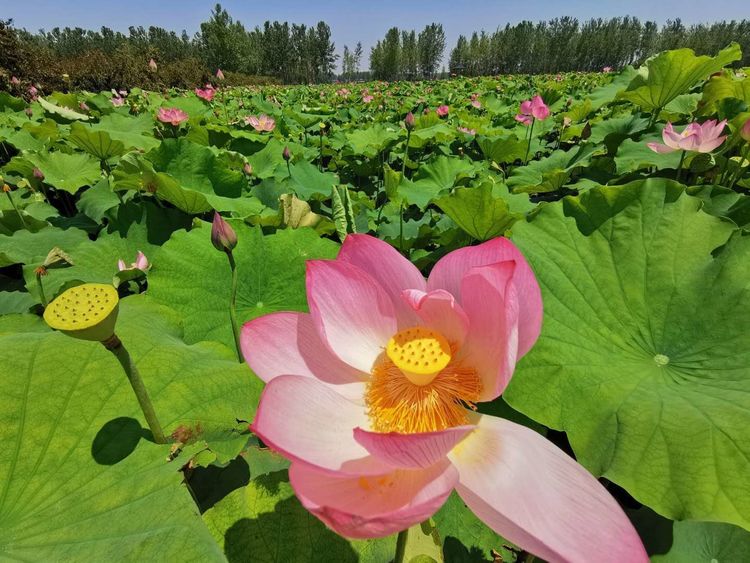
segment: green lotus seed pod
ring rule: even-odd
[[[112,285],[93,283],[86,283],[66,290],[50,303],[44,311],[44,320],[50,327],[73,337],[86,340],[103,342],[113,336],[119,307],[119,297],[117,291]]]

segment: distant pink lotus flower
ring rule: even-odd
[[[174,126],[178,126],[189,119],[189,115],[183,110],[176,108],[166,108],[162,107],[158,109],[157,118],[158,120],[164,123],[169,123]]]
[[[16,86],[20,85],[20,81],[16,76],[12,76],[10,80],[11,85]]]
[[[477,109],[481,109],[482,105],[480,101],[477,99],[475,99],[470,102],[473,107]]]
[[[445,105],[441,105],[436,109],[436,114],[437,112],[438,116],[443,117],[449,114],[449,106]]]
[[[345,88],[341,88],[336,91],[336,94],[342,97],[348,97],[350,94],[351,93],[349,89]]]
[[[461,126],[457,128],[459,129],[457,130],[468,135],[476,135],[476,130]]]
[[[124,105],[125,101],[125,99],[119,96],[115,96],[110,99],[111,102],[114,107],[120,107]]]
[[[369,94],[365,95],[364,95],[362,99],[363,103],[369,103],[373,101],[374,100],[374,96]]]
[[[270,132],[274,130],[276,123],[274,119],[264,114],[257,116],[249,116],[244,118],[245,123],[253,127],[257,131],[264,132]]]
[[[538,120],[542,121],[548,118],[550,114],[550,110],[539,95],[535,95],[532,99],[524,101],[520,104],[519,114],[515,116],[516,120],[528,126],[531,122],[532,118]]]
[[[516,247],[504,237],[454,251],[439,260],[426,281],[416,267],[387,243],[366,235],[348,235],[336,260],[308,260],[306,282],[310,313],[276,312],[250,321],[242,327],[241,348],[250,368],[266,383],[251,429],[271,448],[291,460],[289,479],[300,502],[335,532],[350,538],[384,537],[430,518],[456,489],[464,502],[494,531],[533,554],[550,561],[587,561],[648,562],[648,558],[638,535],[619,505],[593,476],[539,433],[509,420],[476,413],[475,403],[496,400],[510,381],[516,362],[530,350],[539,336],[543,313],[540,289],[530,266]]]
[[[702,124],[695,122],[688,125],[681,133],[677,133],[669,121],[662,132],[664,144],[652,142],[646,144],[650,149],[658,153],[669,153],[680,150],[703,153],[711,152],[722,144],[726,138],[722,133],[726,124],[726,120],[719,122],[710,119]]]
[[[149,61],[148,65],[150,70],[153,72],[154,72],[158,69],[157,64],[156,62],[152,57]]]
[[[211,84],[207,84],[204,89],[195,88],[195,93],[198,97],[210,102],[212,101],[216,93],[216,91]]]
[[[45,175],[44,174],[38,167],[34,167],[32,171],[32,174],[35,179],[39,180],[43,180],[45,179]]]
[[[215,75],[218,80],[224,80],[225,78],[224,74],[221,69],[217,69],[216,74],[217,75]]]
[[[131,263],[128,267],[124,260],[120,259],[118,261],[118,270],[121,271],[136,269],[140,270],[144,272],[148,271],[151,267],[149,262],[147,258],[142,251],[138,251],[135,262]]]
[[[88,105],[84,102],[80,102],[79,105],[79,109],[81,109],[83,111],[89,111],[90,109]]]
[[[32,101],[35,101],[38,97],[38,89],[34,85],[30,85],[27,91]]]
[[[748,119],[740,130],[740,136],[746,141],[750,142],[750,119]]]
[[[602,70],[603,73],[609,73],[613,70],[611,66],[604,66]]]
[[[253,169],[250,163],[246,162],[245,162],[243,166],[243,170],[245,174],[250,175],[252,175],[253,171]]]

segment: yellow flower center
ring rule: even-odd
[[[435,431],[468,423],[467,407],[473,409],[482,391],[481,380],[474,369],[454,359],[457,349],[439,332],[424,327],[418,326],[400,331],[389,340],[384,354],[375,365],[366,393],[368,411],[375,431],[410,433]]]

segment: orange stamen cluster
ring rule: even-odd
[[[390,340],[385,353],[374,367],[366,392],[366,402],[374,431],[409,433],[434,431],[469,423],[467,408],[475,409],[474,403],[478,400],[482,390],[482,383],[475,370],[459,361],[453,361],[454,349],[443,336],[436,332],[422,327],[415,327],[400,332]]]

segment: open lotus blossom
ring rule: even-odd
[[[124,260],[120,259],[118,261],[118,270],[121,271],[136,269],[146,272],[150,269],[150,264],[147,258],[142,251],[138,251],[135,262],[131,263],[128,267]]]
[[[244,118],[245,123],[253,127],[257,131],[266,132],[270,132],[274,130],[276,124],[274,119],[264,114],[257,116],[249,116]]]
[[[310,313],[278,312],[255,319],[244,325],[240,345],[253,372],[266,382],[251,429],[270,447],[291,460],[290,482],[302,504],[338,534],[354,538],[380,537],[401,531],[434,515],[455,488],[466,504],[495,532],[548,561],[645,562],[649,560],[639,538],[620,506],[590,473],[538,433],[522,425],[476,412],[475,404],[497,398],[509,382],[517,360],[529,351],[539,336],[542,319],[541,292],[531,268],[516,247],[504,237],[451,252],[437,263],[426,281],[417,268],[385,242],[366,235],[348,235],[336,260],[308,261],[306,283]]]
[[[449,111],[449,106],[445,105],[441,105],[436,109],[436,113],[441,117],[448,115]]]
[[[482,105],[480,101],[477,99],[475,99],[471,101],[471,105],[475,108],[477,109],[481,109]]]
[[[38,88],[33,85],[30,85],[27,91],[32,101],[35,101],[38,97]]]
[[[458,131],[459,131],[468,135],[476,135],[476,130],[461,126],[457,127]]]
[[[158,109],[157,117],[159,121],[172,124],[174,126],[178,126],[189,119],[189,115],[183,110],[176,108],[165,108],[163,107]]]
[[[603,73],[609,73],[613,70],[611,66],[604,66],[602,70]]]
[[[369,94],[367,94],[362,97],[363,104],[364,103],[369,103],[373,101],[374,100],[374,96]]]
[[[115,96],[110,99],[110,100],[113,106],[116,107],[120,107],[124,105],[125,101],[125,99],[119,96]]]
[[[205,88],[201,89],[202,88],[195,88],[195,94],[200,98],[205,100],[209,102],[212,101],[215,95],[216,91],[211,84],[206,84]]]
[[[514,118],[525,125],[530,125],[533,119],[542,121],[548,118],[550,114],[550,110],[539,95],[535,95],[532,99],[524,101],[520,104],[519,112]]]
[[[711,152],[722,144],[726,138],[722,133],[726,124],[726,120],[719,122],[710,119],[702,124],[695,122],[688,125],[681,133],[677,133],[669,121],[662,132],[664,144],[653,142],[646,143],[648,147],[656,153],[669,153],[679,150],[704,153]]]

